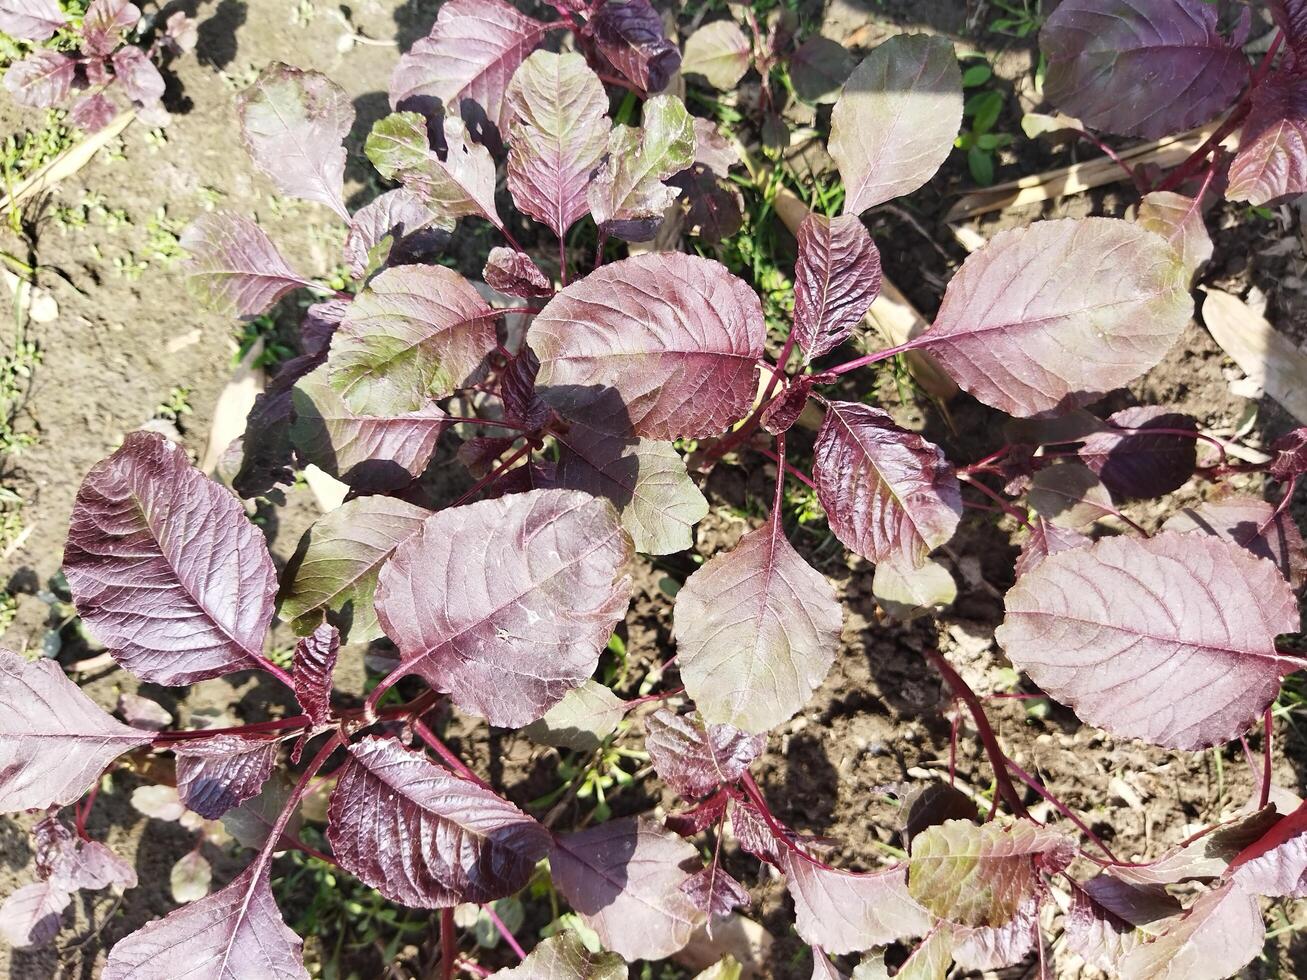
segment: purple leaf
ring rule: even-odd
[[[140,19],[140,10],[127,0],[92,0],[82,21],[82,47],[84,54],[106,59],[122,42],[127,32],[134,28]]]
[[[561,291],[533,321],[528,339],[541,364],[537,380],[543,398],[563,415],[616,435],[663,440],[719,434],[748,412],[756,392],[757,362],[763,351],[765,323],[756,293],[714,260],[673,253],[650,253],[611,263]]]
[[[590,178],[607,149],[609,129],[607,117],[609,98],[601,82],[580,54],[537,51],[516,72],[506,94],[510,141],[507,174],[508,186],[518,209],[547,225],[560,238],[571,225],[590,211],[586,193]]]
[[[1278,512],[1274,505],[1253,497],[1233,495],[1204,502],[1194,507],[1181,510],[1168,519],[1163,526],[1163,530],[1181,532],[1203,532],[1234,543],[1258,557],[1272,560],[1296,592],[1307,579],[1307,550],[1297,525],[1287,512]]]
[[[685,879],[680,886],[681,890],[696,908],[707,915],[710,921],[715,918],[720,919],[729,917],[736,908],[745,908],[751,903],[748,893],[738,881],[723,869],[718,861],[714,860],[700,871]]]
[[[767,523],[743,537],[733,551],[715,556],[691,575],[676,597],[673,631],[683,682],[707,723],[732,725],[747,732],[764,732],[798,713],[828,673],[838,647],[843,611],[829,582],[803,560],[787,540],[776,514]]]
[[[502,969],[491,975],[492,980],[627,980],[627,966],[618,954],[603,952],[590,953],[574,930],[566,930],[541,941],[517,967]]]
[[[352,411],[377,417],[421,411],[430,401],[476,380],[484,368],[485,357],[496,348],[495,313],[461,275],[443,266],[401,266],[381,272],[356,298],[335,336],[328,362],[332,385]]]
[[[1216,878],[1225,875],[1231,863],[1245,850],[1264,838],[1281,821],[1273,806],[1239,816],[1209,829],[1200,835],[1170,849],[1156,860],[1141,864],[1114,866],[1107,872],[1116,878],[1131,884],[1143,886],[1162,885]]]
[[[736,798],[731,798],[728,810],[732,834],[742,849],[760,860],[782,868],[785,862],[784,853],[787,849],[785,842],[778,838],[767,822],[764,816],[752,803]]]
[[[277,578],[262,532],[250,523],[235,496],[191,465],[182,450],[159,435],[142,431],[128,434],[121,449],[89,471],[76,497],[64,557],[64,571],[77,609],[89,630],[107,646],[117,662],[143,680],[166,685],[182,685],[257,665],[272,613]]]
[[[1232,103],[1248,79],[1248,65],[1240,49],[1223,38],[1217,28],[1217,8],[1195,0],[1066,0],[1050,15],[1040,33],[1040,47],[1048,62],[1044,93],[1061,111],[1081,119],[1086,126],[1121,135],[1151,139],[1188,129],[1214,118]],[[1166,99],[1149,98],[1146,93],[1166,91]]]
[[[0,796],[5,810],[20,810],[72,804],[91,788],[107,765],[120,754],[151,741],[151,734],[121,724],[98,707],[66,677],[57,663],[46,659],[30,662],[0,647],[0,757]]]
[[[811,950],[813,958],[813,968],[811,980],[849,980],[831,962],[823,950],[819,947],[813,946]],[[874,974],[869,980],[879,980]]]
[[[61,102],[68,96],[75,72],[76,61],[63,54],[47,49],[42,49],[13,64],[4,73],[4,86],[16,103],[37,108],[51,107]]]
[[[297,382],[291,394],[295,417],[290,429],[290,440],[303,459],[358,490],[378,492],[401,489],[416,480],[428,465],[441,432],[448,426],[447,415],[432,401],[415,411],[380,415],[356,414],[332,387],[329,364],[318,368]]]
[[[1110,493],[1096,474],[1086,466],[1079,463],[1060,461],[1037,472],[1030,483],[1027,499],[1029,506],[1040,516],[1059,528],[1077,529],[1090,527],[1098,520],[1111,514],[1114,510]]]
[[[313,283],[290,269],[266,234],[250,220],[227,211],[199,215],[181,235],[181,247],[192,255],[186,266],[189,287],[200,301],[218,312],[246,317],[263,313],[290,290]]]
[[[1307,191],[1307,77],[1297,74],[1275,73],[1252,90],[1252,106],[1241,132],[1239,149],[1229,169],[1226,198],[1260,205]]]
[[[309,636],[300,640],[295,649],[292,663],[295,696],[299,703],[315,725],[328,723],[331,716],[332,677],[340,645],[340,634],[336,627],[328,623],[323,623]]]
[[[717,243],[736,234],[743,225],[743,199],[738,189],[731,183],[721,179],[704,164],[696,162],[691,168],[668,179],[668,185],[681,190],[680,201],[685,206],[685,227],[687,232],[709,243]]]
[[[371,495],[351,500],[319,519],[305,534],[288,571],[281,598],[280,617],[289,621],[300,636],[308,636],[327,618],[354,642],[366,642],[382,636],[373,603],[378,573],[395,548],[415,534],[431,512],[399,499]]]
[[[448,239],[447,230],[453,227],[453,220],[442,218],[424,204],[419,196],[409,189],[401,187],[377,197],[354,214],[344,248],[345,256],[352,275],[359,280],[388,265],[408,264],[424,255],[437,251]]]
[[[167,18],[162,34],[162,42],[166,50],[176,55],[186,54],[194,50],[198,44],[199,37],[197,20],[182,11],[176,11]]]
[[[483,271],[483,277],[487,285],[500,292],[524,298],[551,297],[554,291],[549,279],[525,253],[503,247],[492,248]]]
[[[951,957],[962,970],[986,971],[1001,970],[1021,963],[1034,948],[1039,938],[1039,896],[1033,895],[1022,904],[1013,918],[1003,926],[973,928],[951,924],[947,930],[951,935]],[[931,937],[940,936],[939,931]]]
[[[594,219],[604,233],[632,241],[647,241],[653,238],[667,210],[677,199],[678,191],[664,182],[694,164],[696,136],[693,123],[681,99],[668,95],[651,97],[642,107],[642,127],[614,126],[608,138],[606,163],[596,171],[587,188],[587,200]]]
[[[711,120],[696,116],[692,119],[695,141],[694,163],[701,165],[716,176],[724,178],[728,176],[730,169],[741,162],[738,149],[718,128]]]
[[[376,601],[381,623],[401,652],[403,672],[420,674],[431,686],[448,692],[457,706],[500,727],[520,727],[538,718],[591,675],[615,625],[630,603],[630,580],[625,571],[632,547],[611,505],[581,492],[562,490],[535,490],[438,512],[397,549],[380,573]]]
[[[329,808],[327,834],[340,865],[392,900],[419,908],[447,908],[463,902],[484,903],[510,895],[526,885],[536,862],[547,853],[551,836],[543,826],[492,792],[433,763],[424,754],[406,749],[394,739],[369,736],[349,747],[349,758],[341,769]]]
[[[0,30],[18,39],[39,42],[45,41],[68,21],[56,0],[0,0]]]
[[[821,36],[814,36],[800,44],[789,58],[788,69],[795,93],[801,101],[816,104],[832,103],[836,101],[843,86],[855,67],[854,59],[847,49],[837,41]]]
[[[1270,449],[1274,456],[1268,467],[1268,473],[1274,478],[1282,482],[1288,482],[1294,477],[1307,473],[1307,427],[1300,427],[1279,438],[1271,445]]]
[[[1075,855],[1075,840],[1027,820],[1006,824],[995,822],[980,824],[963,820],[949,820],[929,828],[914,838],[908,865],[907,887],[912,896],[933,914],[968,928],[999,927],[1011,922],[1023,905],[1043,889],[1041,873],[1056,873],[1069,865]]]
[[[897,427],[887,412],[858,403],[831,401],[814,450],[814,477],[831,529],[846,547],[873,562],[897,558],[911,567],[919,566],[930,551],[946,543],[956,530],[961,514],[961,493],[953,469],[940,449],[920,436]]]
[[[16,949],[25,949],[45,945],[55,938],[62,926],[62,913],[72,901],[73,893],[52,881],[40,881],[22,886],[10,894],[0,906],[0,937]]]
[[[604,0],[591,17],[587,27],[599,52],[619,72],[647,95],[663,90],[681,65],[681,53],[666,37],[660,16],[647,0]]]
[[[878,250],[858,215],[848,214],[832,219],[810,212],[799,226],[795,280],[794,332],[809,361],[827,353],[848,338],[853,328],[864,316],[879,292],[881,283],[881,265]]]
[[[103,971],[103,980],[173,980],[182,975],[215,980],[307,980],[309,975],[302,965],[301,939],[284,924],[269,885],[268,865],[260,859],[223,889],[150,923],[114,945]]]
[[[904,867],[897,866],[873,873],[852,873],[824,867],[789,848],[781,852],[781,869],[786,877],[786,884],[795,905],[795,929],[803,940],[832,954],[848,953],[927,933],[931,927],[931,915],[909,895]]]
[[[429,148],[426,119],[414,112],[393,113],[375,124],[365,143],[365,153],[382,176],[401,182],[436,216],[433,224],[451,231],[457,218],[467,215],[482,216],[498,227],[503,227],[495,207],[495,166],[487,147],[470,141],[466,126],[457,117],[446,117],[443,126],[445,153],[443,158]]]
[[[1268,5],[1273,21],[1284,32],[1287,50],[1285,67],[1296,72],[1304,65],[1304,58],[1307,54],[1307,4],[1300,0],[1270,0]]]
[[[271,179],[282,194],[327,205],[347,222],[351,220],[342,197],[345,157],[344,142],[356,115],[347,93],[323,74],[274,63],[263,70],[254,84],[242,92],[237,102],[243,142],[258,170]]]
[[[977,820],[977,805],[958,789],[946,782],[932,780],[928,782],[909,784],[901,791],[895,789],[895,795],[900,798],[899,828],[906,846],[910,849],[912,841],[927,828],[952,820]]]
[[[1187,980],[1219,980],[1239,973],[1245,965],[1261,953],[1265,936],[1262,914],[1256,898],[1235,884],[1227,884],[1199,896],[1181,917],[1174,920],[1158,935],[1138,944],[1123,956],[1118,965],[1121,980],[1158,980],[1162,978],[1183,978]]]
[[[829,150],[846,185],[844,214],[857,215],[878,204],[910,193],[924,185],[947,159],[961,124],[963,106],[960,70],[952,41],[947,38],[922,34],[906,34],[893,36],[877,46],[852,73],[832,111]]]
[[[812,382],[801,376],[790,381],[782,395],[775,399],[763,412],[759,420],[762,427],[767,431],[775,435],[787,432],[798,420],[807,406],[812,388]]]
[[[300,344],[304,354],[313,357],[325,358],[335,333],[353,301],[334,300],[312,304],[305,312],[299,327]]]
[[[159,102],[165,92],[165,82],[158,69],[142,49],[131,46],[126,46],[113,53],[112,60],[115,76],[123,86],[128,98],[137,104],[152,105]]]
[[[1117,218],[1043,220],[1027,227],[1001,232],[968,257],[949,284],[935,322],[920,340],[961,386],[983,403],[1017,416],[1062,411],[1092,402],[1101,393],[1125,384],[1156,364],[1182,333],[1192,312],[1188,275],[1177,253],[1161,237]]]
[[[1068,948],[1092,966],[1105,971],[1115,971],[1123,955],[1145,940],[1149,934],[1159,931],[1159,923],[1181,913],[1181,905],[1160,886],[1133,885],[1101,873],[1080,886],[1071,885],[1071,905],[1064,915],[1063,926]]]
[[[441,6],[430,36],[419,40],[399,59],[390,82],[390,104],[397,109],[416,109],[432,116],[433,100],[439,100],[447,116],[458,117],[463,99],[474,101],[493,125],[502,126],[504,94],[517,68],[540,42],[549,26],[526,16],[500,0],[450,0]]]
[[[1248,893],[1262,896],[1296,898],[1307,897],[1307,803],[1303,803],[1293,812],[1284,816],[1261,837],[1246,847],[1231,861],[1228,876]]]
[[[1157,191],[1145,195],[1141,200],[1135,220],[1138,225],[1163,237],[1179,254],[1182,262],[1192,277],[1212,258],[1213,245],[1203,219],[1202,200],[1167,191]]]
[[[707,725],[697,716],[679,715],[667,709],[661,709],[645,720],[646,732],[645,746],[655,771],[678,795],[688,798],[704,797],[721,785],[733,783],[748,769],[749,765],[766,747],[766,735],[749,735],[728,725]]]
[[[1191,477],[1197,465],[1196,438],[1167,433],[1149,434],[1152,429],[1180,430],[1197,434],[1198,426],[1193,417],[1154,406],[1141,406],[1114,413],[1106,421],[1114,427],[1089,435],[1076,455],[1100,477],[1113,496],[1143,498],[1160,496],[1179,488]]]
[[[609,499],[618,510],[624,529],[631,535],[636,552],[660,556],[688,549],[692,544],[692,528],[709,513],[708,502],[687,473],[684,461],[671,443],[609,435],[581,423],[575,423],[556,434],[560,447],[558,465],[546,485],[582,491]]]
[[[117,709],[124,719],[130,726],[148,731],[160,731],[167,728],[173,721],[173,715],[153,700],[132,693],[124,692],[119,695]]]
[[[681,69],[683,74],[692,74],[702,76],[712,88],[722,91],[733,90],[750,67],[752,60],[752,44],[734,20],[724,19],[711,22],[698,28],[686,39]]]
[[[1018,578],[1037,567],[1049,556],[1067,550],[1087,547],[1092,544],[1092,540],[1078,531],[1060,527],[1039,515],[1031,521],[1031,530],[1023,545],[1015,565],[1014,577]]]
[[[257,396],[246,418],[246,427],[243,436],[232,444],[224,455],[223,467],[228,471],[235,470],[231,486],[243,498],[272,494],[279,485],[291,485],[295,480],[295,461],[290,439],[290,425],[293,413],[292,388],[298,380],[325,361],[325,347],[332,339],[328,335],[322,342],[324,349],[317,353],[301,355],[285,362],[264,391]],[[239,461],[227,462],[234,455]],[[326,304],[318,304],[310,310]]]
[[[629,960],[663,959],[684,947],[703,916],[681,888],[689,876],[682,866],[699,858],[695,847],[645,817],[615,819],[590,829],[560,837],[549,854],[554,885],[605,946]]]
[[[1123,737],[1135,737],[1166,747],[1197,749],[1238,736],[1276,698],[1281,677],[1303,666],[1300,661],[1276,652],[1275,636],[1300,628],[1295,595],[1271,563],[1251,556],[1236,544],[1210,536],[1165,532],[1147,540],[1116,537],[1052,556],[1017,581],[1006,597],[1006,619],[995,634],[1010,660],[1053,698],[1073,708],[1082,720]]]
[[[94,133],[102,129],[115,119],[118,113],[118,106],[102,92],[96,91],[82,97],[70,108],[67,119],[70,124],[88,134]]]
[[[233,808],[258,795],[277,762],[279,742],[278,738],[260,738],[230,734],[185,741],[171,747],[176,759],[177,785],[178,795],[188,808],[208,819],[217,819]]]

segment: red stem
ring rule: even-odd
[[[754,449],[761,454],[783,466],[784,470],[792,476],[796,478],[813,490],[817,489],[814,481],[801,471],[787,462],[782,461],[778,455],[771,450],[764,447],[755,446]]]
[[[507,459],[500,463],[489,473],[478,481],[467,491],[445,509],[457,507],[465,503],[481,490],[496,480],[521,459],[529,454],[532,448],[529,443],[520,448]]]
[[[1263,718],[1264,726],[1263,766],[1260,796],[1259,809],[1264,809],[1269,803],[1272,775],[1272,754],[1273,722],[1272,711],[1269,706],[1265,709]]]
[[[968,485],[980,491],[997,503],[1004,513],[1012,517],[1032,532],[1033,528],[1026,516],[1017,508],[1012,505],[1001,495],[987,486],[979,480],[967,474],[959,472],[957,477]]]
[[[440,925],[440,936],[442,949],[441,966],[441,972],[442,980],[452,980],[455,971],[457,954],[455,931],[454,914],[453,908],[446,908],[441,910]]]
[[[925,345],[922,338],[918,337],[899,345],[869,354],[822,371],[821,375],[840,375],[866,365],[880,361],[918,348]]]
[[[746,771],[741,777],[740,784],[746,795],[754,805],[772,832],[775,839],[788,849],[819,868],[830,871],[838,870],[806,853],[790,840],[790,831],[772,813],[751,773]]]
[[[1022,781],[1058,810],[1061,814],[1074,824],[1085,836],[1107,855],[1112,862],[1119,864],[1119,860],[1107,846],[1081,819],[1050,792],[1012,760],[1008,758],[1007,765]]]
[[[485,789],[494,792],[492,788],[472,770],[451,750],[444,744],[426,724],[419,719],[415,719],[413,723],[414,729],[424,742],[436,752],[448,767],[464,778],[473,782]]]
[[[1092,143],[1123,170],[1135,186],[1137,192],[1142,195],[1147,193],[1148,189],[1144,184],[1140,175],[1131,169],[1110,146],[1091,133],[1082,129],[1071,127],[1074,132],[1078,133],[1080,137]]]
[[[485,903],[481,907],[489,917],[499,933],[518,956],[519,960],[525,959],[527,954],[517,940],[512,932],[494,910],[493,903]]]
[[[101,781],[97,780],[87,794],[82,804],[78,807],[76,821],[76,832],[81,840],[89,840],[86,830],[86,823],[99,791]]]
[[[307,728],[311,722],[309,715],[299,715],[284,719],[254,723],[240,726],[217,728],[157,732],[151,745],[156,748],[166,748],[167,743],[193,739],[200,739],[223,734],[251,734],[295,728]]]
[[[650,694],[638,697],[625,702],[623,706],[623,713],[628,713],[643,704],[657,701],[666,700],[684,693],[684,687],[680,687],[666,692]]]
[[[777,524],[778,530],[781,517],[781,512],[783,497],[783,490],[785,479],[786,435],[782,433],[776,436],[776,454],[779,465],[777,471],[772,509],[770,519]]]

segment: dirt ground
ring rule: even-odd
[[[199,55],[179,62],[167,102],[175,115],[162,140],[133,124],[120,141],[56,189],[33,215],[35,254],[48,272],[41,279],[59,307],[58,319],[30,328],[43,353],[18,421],[38,442],[22,454],[0,460],[0,482],[21,499],[21,522],[31,530],[0,570],[0,583],[18,598],[17,614],[0,642],[19,651],[47,644],[53,630],[66,643],[60,655],[66,665],[95,654],[79,644],[73,629],[60,629],[56,579],[74,495],[86,470],[112,451],[127,431],[166,415],[181,388],[188,410],[176,419],[183,444],[202,457],[217,399],[233,373],[238,325],[204,311],[186,293],[177,262],[156,255],[160,226],[180,227],[209,207],[254,215],[299,272],[328,276],[339,264],[345,228],[325,207],[275,197],[269,183],[254,173],[236,139],[233,98],[268,62],[323,70],[347,90],[359,111],[351,147],[388,108],[384,91],[396,56],[391,43],[347,43],[349,35],[407,46],[428,30],[438,4],[359,0],[346,25],[335,4],[285,0],[170,3],[166,9],[186,9],[201,19]],[[940,616],[903,625],[881,618],[871,594],[872,567],[852,558],[818,524],[800,527],[792,537],[803,556],[829,577],[845,601],[842,653],[822,688],[797,718],[775,731],[755,772],[778,816],[801,831],[831,839],[830,863],[851,868],[874,868],[898,844],[895,785],[947,770],[950,740],[949,696],[919,652],[938,646],[981,694],[1021,690],[993,640],[1020,539],[1014,524],[971,511],[942,557],[960,585],[954,607]],[[1125,858],[1152,855],[1248,801],[1254,785],[1238,745],[1205,753],[1174,753],[1113,739],[1057,709],[1042,717],[1019,700],[992,700],[989,716],[1014,759],[1039,777]],[[0,948],[0,976],[35,978],[97,976],[108,947],[150,919],[176,907],[168,892],[168,868],[192,846],[192,835],[177,826],[137,813],[127,801],[137,782],[123,777],[100,798],[88,829],[136,864],[142,885],[115,902],[107,893],[81,894],[54,949],[27,953]],[[1299,213],[1282,207],[1269,219],[1226,208],[1210,217],[1217,255],[1203,280],[1265,305],[1268,318],[1299,341],[1307,340]],[[1197,323],[1154,371],[1103,404],[1103,414],[1131,404],[1164,404],[1193,415],[1205,430],[1234,434],[1252,420],[1245,441],[1266,443],[1295,424],[1274,402],[1250,400],[1230,390],[1241,374]],[[870,217],[888,275],[929,318],[965,252],[942,220],[955,196],[972,185],[957,155],[931,184],[900,208],[881,208]],[[859,30],[864,45],[905,28],[947,33],[994,62],[999,84],[1010,94],[1024,90],[1033,62],[1029,43],[1003,40],[976,27],[994,16],[985,0],[833,0],[822,15],[823,33],[840,40]],[[460,718],[449,721],[451,739],[476,767],[524,804],[557,785],[558,753]],[[751,504],[770,498],[774,469],[751,458],[749,467],[720,465],[705,483],[714,511],[697,529],[695,550],[706,557],[732,546],[762,512]],[[666,580],[680,581],[696,566],[685,555],[645,563],[636,571],[637,596],[622,630],[634,673],[674,653]],[[904,402],[889,382],[882,389],[885,406],[962,462],[977,458],[1003,442],[1003,417],[961,397],[945,415],[928,403]],[[232,724],[263,719],[285,706],[274,686],[245,673],[176,690],[143,686],[183,723],[225,717]],[[750,889],[756,919],[775,941],[754,976],[807,980],[812,962],[793,929],[793,912],[780,880],[730,851],[726,864]],[[1124,213],[1130,195],[1113,190],[1006,213],[972,223],[985,236],[1042,216]],[[281,565],[318,511],[310,492],[296,488],[285,508],[259,508],[258,518]],[[0,819],[0,898],[31,878],[30,819]],[[1249,977],[1307,975],[1307,942],[1291,929],[1271,942]],[[1307,767],[1307,746],[1291,719],[1281,723],[1276,741],[1275,783],[1298,793]],[[1018,144],[1019,151],[1000,160],[999,180],[1069,162],[1097,151]],[[958,783],[972,792],[988,792],[989,773],[973,731],[964,720],[957,752]],[[1128,507],[1127,514],[1152,530],[1174,509],[1202,498],[1211,488],[1194,480],[1166,500]],[[86,691],[108,707],[138,683],[113,668],[85,674]],[[614,796],[614,813],[635,812],[675,801],[655,795],[652,780]],[[364,164],[347,173],[352,208],[378,191]],[[240,871],[236,852],[205,846],[215,866],[215,888]],[[342,688],[359,691],[362,682],[362,649],[342,656]],[[40,115],[0,106],[0,131],[36,126]],[[380,975],[375,951],[353,960],[358,977]],[[1294,902],[1271,927],[1304,925],[1304,910]],[[1010,97],[999,129],[1019,133],[1019,109]],[[28,244],[4,230],[0,249],[27,255]],[[796,430],[795,450],[807,453],[812,437]],[[1295,515],[1307,519],[1307,504],[1295,502]],[[308,937],[310,950],[332,937]],[[290,644],[283,627],[273,644]]]

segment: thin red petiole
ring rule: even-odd
[[[450,768],[463,777],[492,792],[491,787],[486,783],[434,734],[428,726],[419,719],[414,719],[413,726],[415,731],[429,747],[431,747]]]
[[[492,921],[501,936],[514,951],[520,960],[525,959],[527,954],[512,932],[495,911],[491,902],[480,905],[482,909]]]
[[[1264,809],[1269,802],[1272,778],[1273,744],[1273,719],[1272,710],[1269,706],[1265,709],[1263,718],[1264,730],[1263,763],[1262,782],[1259,799],[1259,809]]]
[[[786,472],[814,490],[818,489],[813,480],[801,471],[787,462],[782,464]],[[778,455],[773,451],[764,447],[753,447],[761,454],[779,464],[783,463]]]
[[[924,342],[920,336],[900,345],[869,354],[826,370],[819,373],[826,375],[840,375],[856,369],[924,346]]]
[[[1086,837],[1108,856],[1113,863],[1121,863],[1107,846],[1081,819],[1050,792],[1012,760],[1008,758],[1007,765],[1023,782],[1037,793],[1077,827]]]

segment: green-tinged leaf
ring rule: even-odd
[[[709,23],[699,28],[685,41],[681,73],[701,75],[714,88],[724,91],[732,90],[748,70],[751,62],[751,46],[748,38],[733,20],[724,19]]]
[[[469,141],[465,125],[458,117],[445,117],[444,130],[447,152],[443,161],[429,146],[425,117],[413,112],[397,112],[376,122],[365,143],[365,153],[382,176],[399,182],[419,196],[424,204],[438,216],[434,224],[451,231],[458,217],[473,215],[484,217],[496,225],[500,224],[494,201],[495,175],[494,161],[485,147]]]
[[[490,980],[626,980],[628,973],[627,965],[618,954],[606,952],[597,953],[589,951],[575,933],[569,930],[560,933],[542,941],[517,967],[501,970],[491,975]]]
[[[873,595],[882,608],[890,615],[906,621],[952,604],[958,595],[956,583],[947,568],[938,562],[928,558],[922,566],[917,568],[895,560],[882,561],[876,565],[872,585]]]
[[[541,718],[522,729],[522,733],[534,741],[581,752],[593,752],[617,727],[624,716],[624,702],[607,687],[592,679],[571,691]]]

